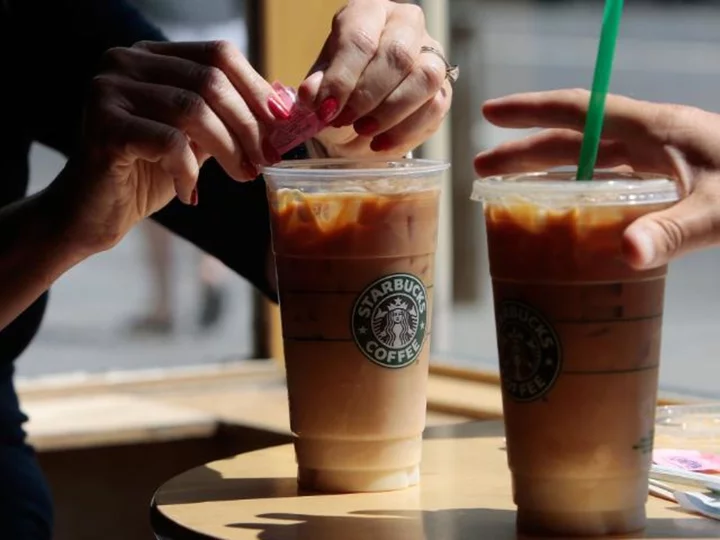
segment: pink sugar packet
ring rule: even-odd
[[[281,155],[313,137],[326,126],[320,119],[315,111],[307,107],[300,102],[296,90],[292,87],[284,85],[276,80],[272,86],[285,107],[290,113],[290,117],[285,120],[278,120],[272,127],[266,141]]]
[[[687,471],[693,472],[714,473],[720,473],[720,456],[713,454],[690,450],[662,449],[657,449],[653,451],[653,462],[658,465],[677,468]]]

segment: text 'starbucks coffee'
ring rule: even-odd
[[[505,393],[516,401],[530,402],[541,398],[550,391],[560,373],[562,365],[562,354],[561,343],[553,328],[544,316],[530,306],[518,301],[506,300],[499,303],[496,315],[497,336],[501,376]]]
[[[476,181],[474,198],[484,203],[503,398],[508,460],[513,480],[513,496],[518,508],[517,525],[521,532],[559,538],[629,533],[644,527],[656,399],[666,267],[636,272],[625,263],[622,252],[623,230],[639,216],[665,208],[677,200],[677,189],[671,180],[619,175],[601,176],[592,182],[576,182],[567,174],[533,174]]]
[[[391,368],[401,368],[409,365],[417,359],[423,347],[427,324],[427,291],[422,280],[410,274],[392,274],[375,281],[361,293],[352,309],[352,334],[357,345],[370,360],[381,366]]]
[[[447,164],[419,160],[354,162],[338,160],[310,160],[284,163],[265,170],[270,201],[273,242],[278,282],[291,419],[301,487],[325,491],[381,491],[406,487],[417,483],[425,417],[434,265],[437,232],[440,177]]]

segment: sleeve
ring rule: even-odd
[[[82,123],[82,112],[90,82],[98,69],[101,57],[107,49],[118,46],[130,46],[140,40],[167,40],[159,30],[143,18],[134,7],[122,0],[7,0],[14,44],[21,60],[14,65],[15,79],[22,87],[24,101],[30,105],[23,112],[25,124],[33,139],[68,155],[77,147]]]
[[[246,278],[274,302],[278,297],[268,284],[266,265],[270,243],[270,229],[269,210],[265,182],[261,176],[252,182],[240,183],[229,178],[215,160],[210,159],[203,167],[198,184],[199,205],[192,207],[184,204],[176,199],[152,217],[158,222],[191,242],[204,251],[214,256]],[[300,145],[283,156],[284,159],[306,159],[308,155],[305,145]]]
[[[32,95],[30,103],[34,104],[30,120],[33,138],[67,155],[72,154],[79,137],[82,118],[82,110],[88,84],[97,70],[102,53],[110,47],[129,46],[140,40],[166,40],[161,32],[144,19],[137,10],[121,0],[10,0],[19,30],[15,43],[25,43],[27,35],[37,36],[21,77]],[[199,206],[189,208],[176,199],[152,218],[159,223],[213,256],[247,279],[269,297],[275,299],[267,280],[266,264],[270,241],[268,205],[263,178],[241,184],[230,179],[213,159],[202,168],[198,186]],[[286,157],[293,158],[307,157],[302,147]]]

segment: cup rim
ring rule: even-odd
[[[681,190],[679,184],[669,177],[650,173],[631,173],[612,171],[596,171],[591,181],[576,181],[574,171],[544,171],[540,172],[517,173],[491,176],[474,180],[471,199],[475,201],[490,202],[509,197],[518,196],[529,200],[553,205],[568,204],[584,206],[621,204],[647,204],[679,201],[681,197]]]
[[[355,159],[349,158],[323,158],[314,159],[285,160],[271,166],[261,167],[260,171],[263,175],[302,179],[311,179],[316,180],[323,179],[376,177],[383,179],[388,176],[423,176],[441,173],[449,169],[451,165],[448,161],[416,158],[398,159],[366,158]],[[366,166],[359,168],[351,168],[347,166],[361,164]]]

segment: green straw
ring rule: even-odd
[[[599,145],[602,133],[606,98],[609,88],[616,45],[623,8],[623,0],[606,0],[605,5],[600,39],[595,67],[591,94],[585,126],[578,167],[577,180],[591,180],[597,159]]]

